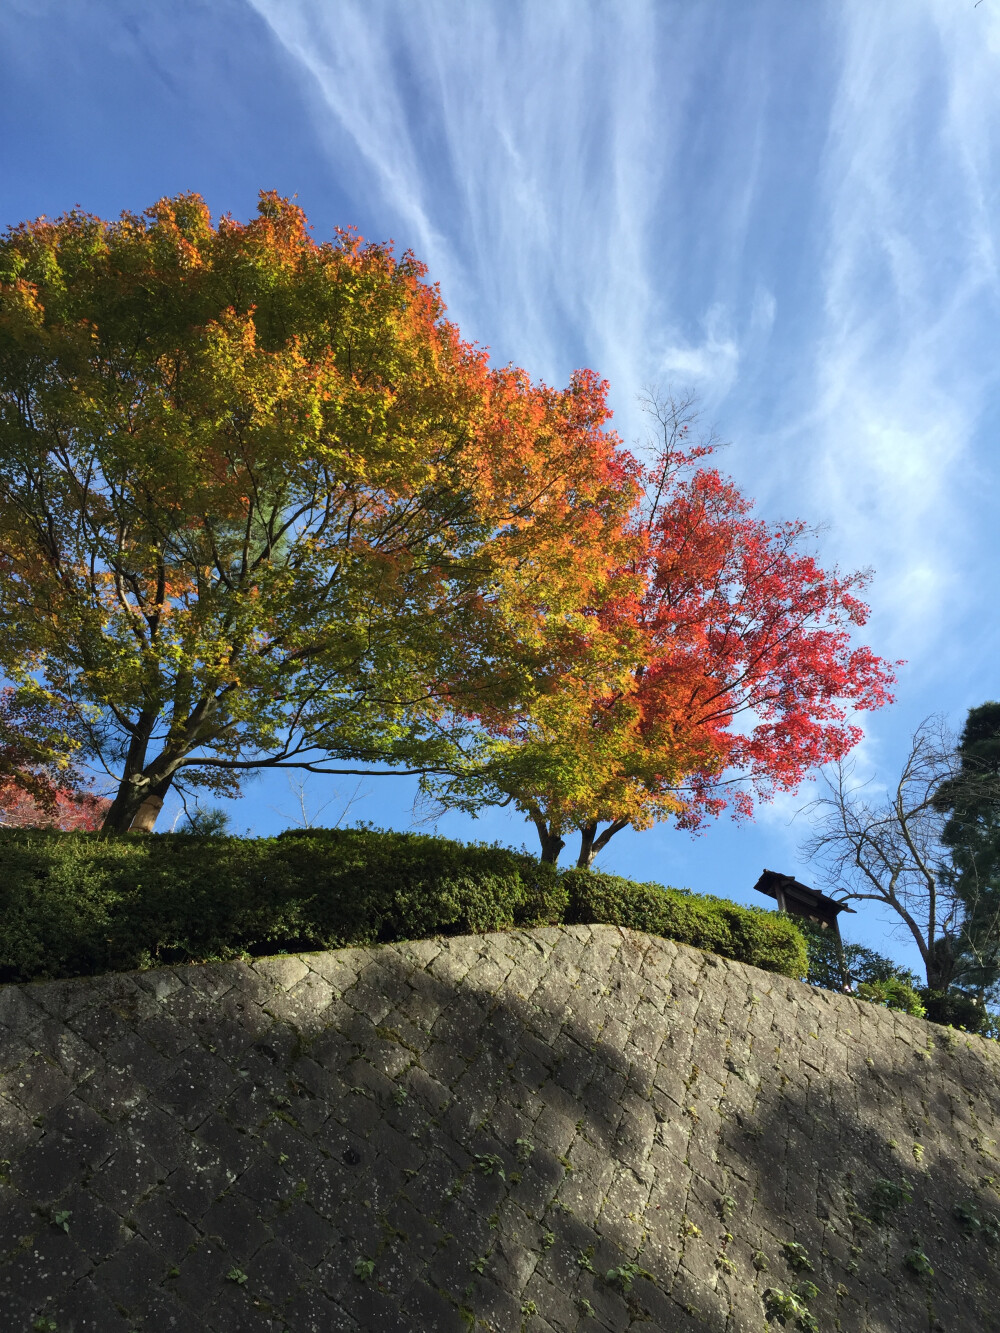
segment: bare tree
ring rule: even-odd
[[[269,807],[282,817],[290,820],[290,826],[306,830],[321,828],[339,828],[355,805],[371,793],[363,790],[363,779],[357,783],[350,795],[345,798],[338,789],[334,789],[330,798],[313,809],[309,799],[305,781],[301,779],[295,780],[289,775],[288,785],[299,807],[299,813],[290,815],[283,809],[274,806]],[[320,824],[320,818],[327,809],[336,803],[340,805],[340,811],[333,823]]]
[[[948,814],[936,799],[942,783],[957,781],[960,767],[954,741],[940,717],[926,719],[916,731],[894,788],[882,789],[873,781],[854,783],[854,764],[836,764],[826,779],[827,792],[810,805],[821,813],[815,832],[804,850],[825,865],[828,880],[845,900],[877,902],[890,908],[906,927],[920,952],[929,989],[942,992],[961,978],[962,961],[970,946],[964,929],[967,906],[954,891],[942,835]]]

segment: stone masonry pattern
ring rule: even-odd
[[[11,1333],[282,1333],[460,1333],[479,1328],[501,1333],[756,1333],[781,1327],[826,1333],[995,1333],[1000,1330],[999,1057],[996,1045],[632,931],[581,925],[0,988],[0,1326]]]

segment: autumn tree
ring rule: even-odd
[[[0,827],[15,828],[47,828],[67,832],[93,832],[101,828],[111,804],[110,800],[90,791],[65,787],[52,787],[35,795],[23,785],[9,779],[0,779]]]
[[[0,667],[22,697],[38,691],[65,716],[71,747],[52,739],[46,758],[61,763],[71,751],[115,783],[106,830],[150,829],[171,785],[233,793],[246,775],[265,766],[328,772],[447,768],[477,709],[514,710],[565,651],[632,541],[624,521],[634,500],[633,464],[606,426],[605,384],[585,371],[563,391],[535,385],[517,368],[490,369],[485,352],[462,341],[416,259],[341,232],[332,243],[315,243],[297,206],[265,193],[254,221],[213,220],[199,196],[183,195],[111,222],[78,212],[19,225],[0,238]]]
[[[88,790],[73,757],[80,747],[80,738],[74,735],[60,709],[37,687],[18,690],[8,686],[0,690],[0,826],[7,827],[93,831],[102,824],[111,802]]]
[[[867,608],[858,596],[867,575],[826,573],[803,547],[808,531],[803,523],[770,524],[753,516],[751,502],[718,471],[703,465],[712,442],[691,445],[692,399],[652,398],[649,404],[660,431],[658,455],[644,474],[645,500],[633,522],[639,553],[616,571],[617,594],[591,615],[591,624],[617,645],[632,645],[632,668],[616,677],[594,674],[592,658],[582,654],[590,675],[568,668],[534,696],[515,722],[481,714],[497,748],[491,763],[459,777],[425,779],[425,786],[441,804],[474,811],[484,803],[513,804],[535,824],[545,860],[554,861],[571,830],[581,834],[578,864],[583,867],[624,827],[641,829],[669,816],[691,829],[732,803],[738,816],[750,815],[754,801],[797,786],[809,769],[845,755],[861,736],[849,712],[885,704],[893,670],[866,647],[852,645],[852,631],[866,622]]]

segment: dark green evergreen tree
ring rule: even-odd
[[[948,816],[940,837],[949,862],[944,872],[952,891],[965,910],[962,931],[955,944],[954,980],[981,997],[996,986],[1000,973],[1000,702],[990,701],[970,710],[956,750],[959,765],[953,775],[942,783],[936,798],[937,808]]]

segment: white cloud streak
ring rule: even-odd
[[[824,308],[805,379],[811,407],[787,436],[788,446],[812,454],[803,495],[813,513],[829,518],[832,546],[852,563],[874,563],[880,575],[874,594],[880,620],[895,650],[911,658],[931,649],[943,628],[970,611],[969,597],[977,594],[967,566],[976,557],[968,511],[977,422],[997,381],[994,349],[1000,303],[996,261],[997,225],[984,202],[996,186],[996,130],[1000,76],[997,12],[962,12],[945,0],[905,6],[877,6],[858,0],[841,7],[841,56],[820,178],[829,221],[822,272]]]
[[[463,332],[553,382],[564,382],[575,365],[590,364],[610,379],[619,428],[629,441],[642,431],[633,402],[644,383],[674,381],[698,387],[734,448],[723,460],[769,512],[826,524],[821,553],[850,567],[872,564],[879,647],[895,655],[931,659],[944,632],[972,610],[965,478],[975,466],[977,424],[996,382],[993,356],[1000,299],[993,200],[998,184],[1000,0],[962,10],[949,0],[873,6],[869,0],[833,0],[790,18],[785,2],[706,7],[650,0],[456,5],[452,0],[250,0],[318,93],[320,134],[368,213],[427,262]],[[794,217],[804,222],[785,244],[761,244]],[[799,100],[776,111],[771,103],[799,79]],[[808,254],[816,259],[808,292],[801,281]],[[808,127],[795,139],[787,124],[798,115]]]
[[[669,342],[660,356],[657,379],[672,383],[690,384],[696,389],[717,398],[722,397],[733,387],[738,377],[740,354],[739,343],[729,327],[724,308],[717,304],[710,308],[703,322],[703,337],[697,344],[681,340]],[[765,310],[763,325],[769,326],[770,321]]]
[[[567,1],[457,5],[448,0],[411,0],[406,5],[302,0],[250,0],[289,54],[308,72],[322,101],[321,129],[331,153],[361,179],[370,207],[427,262],[463,332],[491,346],[498,361],[515,360],[539,376],[562,383],[579,364],[593,365],[611,381],[625,437],[635,428],[634,401],[642,385],[674,372],[730,387],[739,354],[722,310],[708,308],[681,330],[663,309],[677,255],[674,241],[664,234],[662,212],[679,206],[669,195],[684,137],[681,110],[692,93],[701,17],[685,17],[665,39],[655,0],[588,7]],[[752,197],[752,164],[742,189],[745,201]]]

